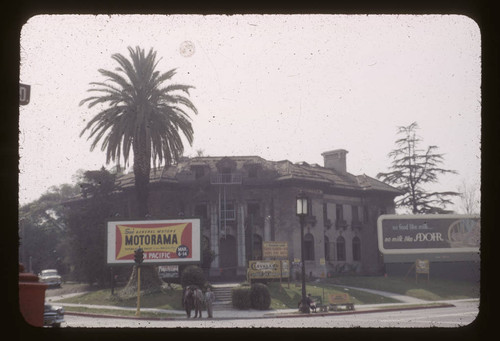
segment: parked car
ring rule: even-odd
[[[42,270],[40,274],[39,275],[40,282],[47,284],[50,287],[54,286],[59,287],[61,286],[62,280],[61,276],[58,274],[57,270],[53,269],[45,269],[47,270]]]
[[[45,302],[44,311],[44,326],[60,327],[61,323],[64,322],[64,308],[60,306],[56,306],[46,303]]]

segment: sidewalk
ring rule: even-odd
[[[346,287],[352,289],[361,290],[396,299],[402,303],[369,304],[355,305],[355,311],[333,311],[312,313],[304,315],[296,309],[263,310],[247,310],[227,309],[214,311],[214,319],[243,319],[266,318],[275,318],[301,316],[312,316],[337,315],[359,313],[366,313],[384,311],[408,309],[419,309],[418,304],[423,308],[433,308],[453,306],[452,301],[426,301],[408,296],[375,290],[351,287]],[[69,307],[83,307],[100,309],[136,311],[136,307],[122,307],[98,305],[73,304],[69,303],[59,303],[58,301],[64,298],[82,294],[81,293],[67,295],[47,297],[46,301],[59,305]],[[170,310],[150,308],[141,308],[141,312],[154,312],[163,313],[176,316],[169,318],[171,319],[186,318],[186,313],[181,310]],[[94,316],[97,314],[78,313],[66,312],[66,314]],[[101,317],[119,317],[110,315],[97,315]],[[203,319],[207,318],[207,312],[203,310]],[[136,317],[126,317],[130,319]],[[479,300],[477,299],[467,299],[470,300]]]

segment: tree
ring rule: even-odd
[[[480,208],[480,200],[478,191],[479,187],[477,184],[468,184],[464,178],[461,184],[458,189],[460,197],[460,207],[461,211],[465,214],[479,214]]]
[[[61,274],[66,275],[68,268],[67,255],[64,245],[64,241],[67,235],[66,216],[66,209],[62,204],[63,201],[78,194],[79,190],[77,186],[65,184],[59,186],[53,186],[39,198],[19,208],[19,235],[20,239],[19,252],[19,259],[28,271],[32,271],[36,274],[43,269],[54,268],[58,270]]]
[[[91,284],[96,282],[101,286],[109,280],[109,270],[106,264],[106,219],[113,218],[115,214],[112,197],[115,187],[115,179],[116,175],[109,172],[102,167],[100,170],[90,171],[85,171],[79,182],[82,195],[85,199],[72,205],[67,217],[68,236],[67,245],[70,262],[74,267],[74,271],[73,275],[76,280],[83,281]]]
[[[457,196],[458,192],[448,191],[443,192],[429,191],[423,187],[438,182],[438,176],[444,174],[457,174],[457,171],[444,169],[440,167],[444,159],[443,154],[437,153],[438,146],[428,146],[427,149],[420,149],[419,146],[421,139],[417,136],[416,132],[418,128],[418,123],[414,122],[408,126],[402,126],[398,127],[398,133],[404,136],[396,141],[396,148],[388,154],[392,161],[391,171],[387,173],[379,173],[376,177],[387,183],[394,186],[401,190],[403,194],[396,202],[396,207],[409,208],[413,214],[422,214],[437,213],[441,214],[453,212],[446,209],[446,205],[452,204],[451,197]]]
[[[106,164],[115,160],[119,166],[122,156],[126,167],[130,158],[130,149],[132,148],[137,206],[137,215],[143,219],[148,213],[148,189],[151,166],[156,167],[156,162],[170,164],[177,161],[184,152],[184,148],[180,132],[185,136],[191,146],[193,141],[193,130],[188,112],[198,113],[193,103],[183,94],[188,94],[192,86],[177,84],[164,85],[165,81],[170,81],[176,73],[176,68],[162,74],[156,70],[159,61],[156,60],[156,53],[152,48],[146,56],[144,49],[129,47],[130,61],[119,53],[111,56],[119,65],[115,72],[99,69],[100,73],[108,79],[104,82],[92,82],[93,87],[87,91],[99,93],[81,101],[79,105],[88,104],[89,109],[98,104],[103,105],[103,109],[90,120],[79,136],[90,130],[88,139],[92,139],[91,152],[101,140],[101,150],[106,151]]]

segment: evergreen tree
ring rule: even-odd
[[[416,132],[419,128],[417,123],[414,122],[408,126],[404,126],[398,127],[398,134],[402,135],[401,139],[396,140],[396,148],[387,155],[392,159],[391,172],[377,174],[377,178],[399,189],[404,193],[396,202],[397,207],[410,209],[413,214],[430,214],[434,213],[443,214],[453,212],[446,209],[446,205],[452,204],[451,198],[460,194],[453,191],[438,192],[426,190],[427,185],[438,183],[438,176],[444,174],[457,174],[457,171],[444,169],[440,167],[444,159],[443,154],[437,153],[438,146],[429,146],[425,149],[418,148],[421,141]]]

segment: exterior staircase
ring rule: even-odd
[[[215,295],[215,300],[213,304],[213,310],[230,310],[234,309],[232,305],[232,289],[238,285],[236,284],[214,284],[213,287],[213,291]]]

